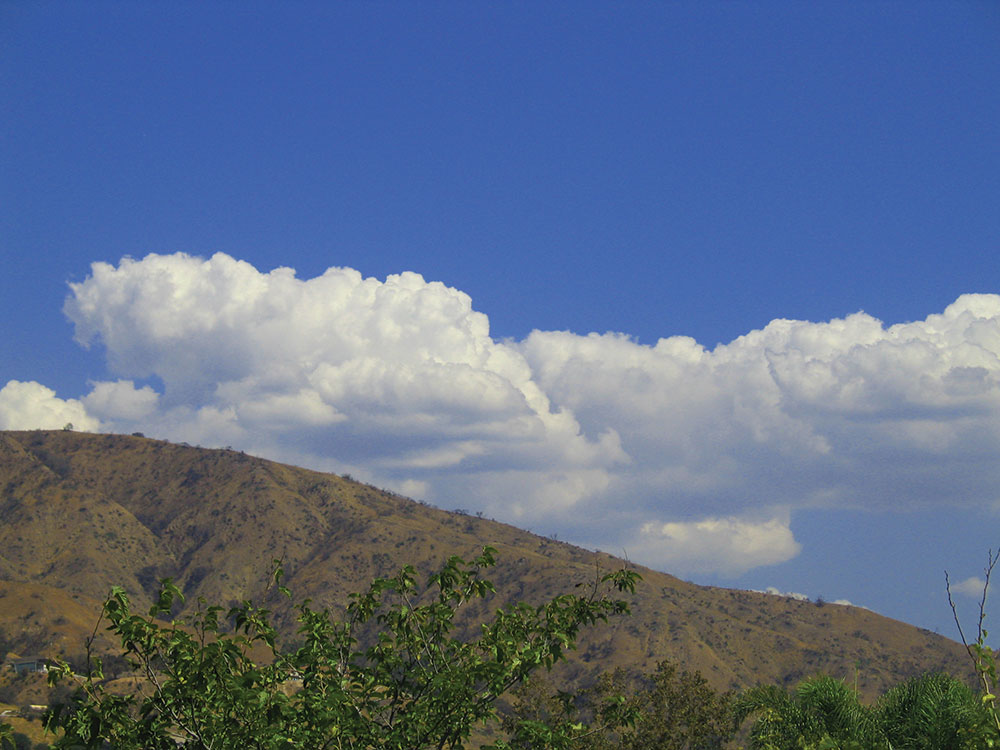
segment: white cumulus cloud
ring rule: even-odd
[[[60,429],[69,424],[76,430],[87,431],[96,431],[100,426],[99,420],[89,414],[82,403],[75,399],[61,400],[53,390],[36,382],[26,382],[11,380],[0,391],[0,429],[11,430],[52,429]]]
[[[571,409],[585,432],[614,429],[634,467],[620,487],[627,495],[655,491],[691,515],[700,510],[705,518],[760,510],[764,507],[843,506],[876,507],[990,504],[997,499],[1000,420],[1000,295],[966,295],[928,320],[887,327],[864,312],[824,323],[779,320],[709,352],[689,338],[673,337],[645,347],[620,334],[579,336],[564,332],[533,332],[521,346],[540,386],[556,408]],[[978,457],[971,471],[969,457]]]
[[[665,569],[697,573],[714,572],[730,575],[738,575],[752,568],[784,562],[796,556],[801,548],[785,520],[776,518],[758,522],[735,518],[710,518],[692,522],[645,523],[641,528],[636,549],[643,559]]]
[[[924,320],[888,326],[862,311],[822,323],[780,319],[711,350],[682,335],[642,346],[624,333],[578,335],[563,331],[534,331],[522,341],[494,341],[487,318],[463,292],[408,271],[376,280],[349,268],[331,268],[316,278],[299,279],[290,267],[264,271],[222,253],[206,259],[178,253],[94,264],[90,276],[71,287],[64,309],[82,346],[103,346],[112,375],[78,401],[61,401],[40,385],[7,397],[7,413],[25,414],[33,402],[59,408],[58,424],[100,419],[104,430],[133,431],[204,445],[228,445],[301,465],[343,472],[451,508],[470,508],[542,533],[606,549],[625,550],[634,560],[679,572],[733,573],[794,558],[800,549],[793,532],[797,510],[820,507],[895,509],[997,506],[1000,482],[1000,295],[966,295]]]
[[[82,400],[88,411],[104,420],[118,420],[131,421],[140,420],[152,414],[157,408],[159,396],[149,385],[137,389],[133,381],[122,380],[111,382],[101,382],[92,384],[92,391]]]
[[[227,444],[328,469],[363,464],[366,478],[398,488],[427,487],[432,496],[467,507],[472,494],[498,515],[512,496],[541,515],[565,509],[606,481],[609,468],[627,460],[612,430],[598,431],[592,438],[584,437],[570,409],[553,410],[520,351],[490,338],[487,316],[474,310],[467,294],[407,271],[380,281],[348,268],[331,268],[317,278],[300,281],[288,267],[266,273],[221,253],[207,259],[178,254],[93,264],[91,277],[72,286],[65,308],[81,345],[104,345],[111,369],[122,378],[157,377],[164,383],[155,414],[133,412],[131,418],[147,432],[203,444]],[[85,401],[127,431],[130,409],[155,403],[130,380],[97,384]],[[115,411],[106,398],[114,392],[127,402]],[[495,497],[481,497],[482,486],[494,487]]]

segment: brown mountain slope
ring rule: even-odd
[[[20,650],[72,653],[72,638],[83,639],[93,626],[102,599],[112,584],[122,585],[144,607],[159,578],[171,575],[188,595],[224,605],[248,597],[265,600],[272,558],[283,557],[289,587],[299,596],[338,608],[347,594],[409,562],[427,573],[452,553],[471,556],[487,543],[499,549],[499,565],[492,575],[501,597],[539,602],[593,579],[597,565],[606,570],[621,566],[617,559],[539,537],[498,522],[438,510],[340,477],[274,463],[232,451],[194,448],[139,437],[65,432],[0,432],[0,636]],[[870,695],[901,679],[928,670],[943,670],[965,677],[969,673],[963,648],[953,641],[858,608],[802,602],[757,593],[695,586],[663,573],[639,568],[644,578],[633,604],[633,615],[596,630],[583,640],[570,674],[622,665],[650,668],[658,659],[669,658],[701,672],[718,688],[740,687],[761,682],[792,682],[819,671],[853,679],[857,665],[860,688]]]

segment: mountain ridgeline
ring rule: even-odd
[[[346,478],[279,464],[234,451],[196,448],[135,436],[85,434],[68,431],[0,431],[0,646],[14,652],[73,657],[81,653],[111,585],[122,585],[139,607],[147,608],[161,578],[171,576],[186,594],[189,607],[201,596],[209,603],[229,605],[247,598],[273,606],[276,621],[291,632],[293,613],[271,586],[272,560],[282,558],[288,586],[296,595],[341,612],[349,593],[364,589],[374,576],[391,574],[407,562],[427,574],[453,553],[471,558],[487,544],[498,549],[498,566],[490,573],[499,594],[477,605],[480,613],[513,599],[536,604],[594,580],[595,573],[621,568],[622,560],[528,533],[512,526],[464,514],[439,510]],[[701,673],[717,689],[741,688],[760,683],[793,684],[820,671],[856,682],[864,695],[875,695],[903,679],[931,670],[966,678],[971,672],[964,649],[954,641],[859,608],[801,601],[753,592],[699,586],[639,566],[643,580],[632,600],[632,614],[586,632],[566,671],[570,680],[619,666],[647,670],[664,658]]]

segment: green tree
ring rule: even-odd
[[[734,715],[738,725],[751,716],[756,718],[750,730],[749,743],[750,750],[890,750],[895,747],[910,750],[971,750],[993,746],[995,739],[988,712],[974,692],[960,681],[945,674],[928,674],[894,686],[872,706],[862,705],[853,689],[841,681],[825,675],[801,682],[793,694],[775,686],[759,686],[746,691],[737,698]]]
[[[910,680],[893,687],[882,696],[874,707],[873,712],[888,747],[916,750],[958,750],[988,746],[985,740],[990,736],[990,717],[982,702],[967,685],[943,673],[934,673]]]
[[[517,691],[517,701],[504,721],[508,729],[526,720],[534,721],[544,730],[561,725],[579,728],[573,738],[573,747],[585,750],[715,750],[724,746],[734,733],[730,721],[729,694],[718,694],[698,672],[680,671],[669,661],[660,661],[652,674],[638,675],[619,669],[601,676],[594,685],[574,693],[555,691],[544,680],[535,680]],[[514,745],[527,750],[538,746],[536,737],[530,737]]]
[[[0,725],[0,749],[5,750],[32,750],[32,743],[30,738],[23,733],[14,731],[8,724]]]
[[[624,732],[621,745],[624,750],[716,750],[723,747],[734,733],[730,725],[729,710],[730,695],[717,693],[698,672],[678,671],[676,665],[661,660],[652,676],[645,680],[645,689],[638,693],[641,718]]]
[[[513,705],[503,713],[502,726],[510,738],[499,746],[513,750],[572,748],[576,750],[594,750],[617,745],[621,730],[634,724],[639,716],[636,700],[632,697],[627,698],[621,693],[619,684],[609,675],[602,675],[595,686],[574,692],[556,690],[544,676],[534,676],[515,690]]]
[[[159,622],[182,594],[166,579],[157,602],[145,616],[132,613],[124,590],[113,589],[102,611],[142,679],[142,690],[130,695],[114,695],[103,683],[99,661],[81,683],[81,692],[72,705],[53,708],[47,717],[47,726],[65,733],[54,743],[57,748],[173,749],[179,746],[217,750],[260,748],[384,748],[404,750],[463,747],[475,727],[485,727],[496,721],[496,699],[538,669],[549,669],[574,647],[579,629],[628,611],[626,602],[613,594],[633,591],[639,575],[627,569],[596,578],[583,595],[564,594],[539,607],[520,603],[501,608],[479,628],[478,638],[459,638],[455,617],[462,605],[495,592],[482,571],[494,565],[494,550],[487,548],[470,564],[454,556],[421,586],[412,567],[406,566],[394,577],[376,579],[366,591],[352,596],[344,621],[334,621],[327,610],[314,610],[307,601],[297,605],[300,647],[286,652],[280,648],[267,611],[246,602],[223,615],[222,607],[201,605],[189,622]],[[72,676],[65,665],[50,672],[53,681]],[[265,647],[268,659],[252,660],[251,649]]]
[[[739,726],[749,717],[755,717],[749,736],[749,747],[753,750],[780,750],[816,746],[822,741],[831,739],[850,747],[852,742],[867,747],[875,747],[871,722],[867,711],[860,703],[856,692],[841,681],[827,676],[819,676],[799,684],[793,694],[775,685],[760,685],[745,691],[736,700],[734,706],[735,723]]]

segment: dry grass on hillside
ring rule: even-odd
[[[374,576],[390,574],[407,562],[428,574],[453,553],[471,557],[487,544],[499,549],[499,564],[491,575],[501,595],[478,608],[483,616],[507,600],[538,603],[593,579],[596,569],[613,570],[624,562],[482,518],[434,509],[346,478],[279,464],[228,450],[201,449],[131,436],[36,431],[0,433],[0,595],[0,636],[44,652],[69,653],[90,631],[110,585],[123,585],[140,608],[147,607],[160,577],[172,576],[193,601],[198,597],[226,606],[248,597],[275,607],[275,619],[290,632],[294,625],[288,606],[268,588],[273,558],[282,558],[292,592],[340,612],[349,593],[363,589]],[[865,694],[874,695],[901,679],[934,669],[967,676],[966,652],[953,641],[858,608],[798,601],[757,593],[696,586],[663,573],[640,568],[644,579],[632,602],[633,615],[587,633],[566,673],[580,678],[620,665],[646,670],[665,657],[704,674],[714,687],[726,690],[763,682],[788,684],[820,671],[854,680]]]

